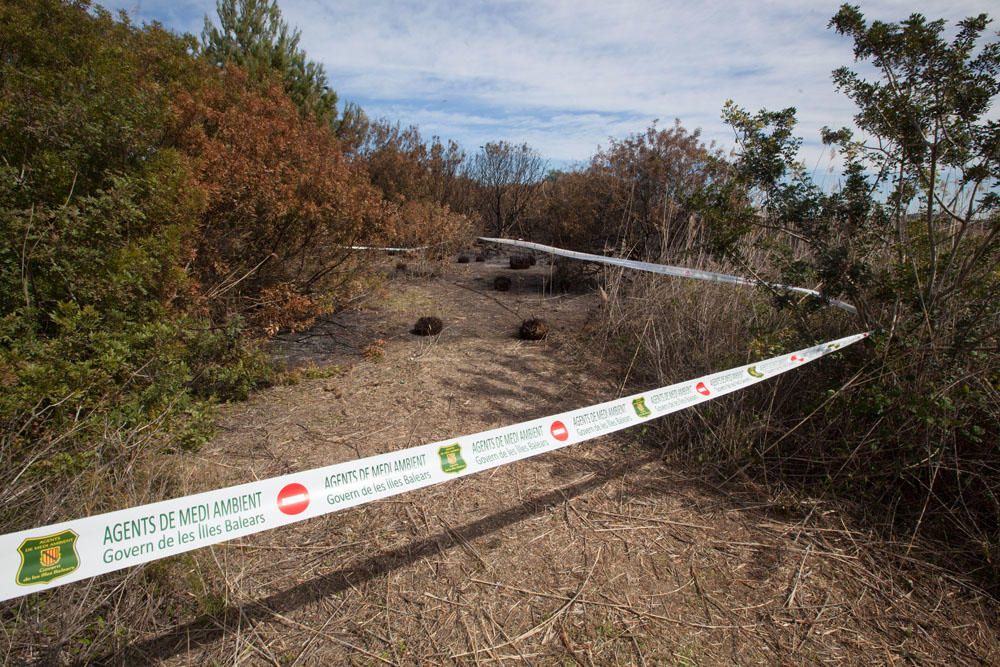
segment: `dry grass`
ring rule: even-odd
[[[720,484],[744,483],[759,487],[764,495],[816,499],[835,504],[879,537],[880,546],[904,559],[915,557],[987,589],[996,585],[996,567],[990,564],[990,538],[981,531],[995,531],[959,502],[963,493],[909,485],[906,475],[919,479],[920,472],[900,471],[902,457],[892,453],[906,442],[871,436],[878,426],[866,413],[853,414],[860,402],[851,400],[852,393],[870,386],[890,387],[897,379],[870,349],[856,346],[819,363],[805,372],[786,375],[670,418],[670,436],[680,457],[716,476]],[[667,384],[708,371],[746,363],[816,342],[860,331],[860,326],[848,314],[829,308],[804,318],[799,312],[775,310],[769,291],[674,280],[609,270],[605,275],[609,298],[604,321],[604,348],[628,370],[620,388]],[[969,502],[973,502],[974,465],[968,459],[963,473]],[[740,267],[714,266],[703,261],[702,268],[740,274]],[[989,513],[988,507],[971,507],[972,512]],[[928,457],[927,468],[941,464]]]

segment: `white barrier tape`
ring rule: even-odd
[[[352,250],[368,250],[379,251],[402,252],[413,252],[441,246],[447,244],[447,242],[439,242],[439,243],[414,247],[389,247],[367,246],[341,246],[344,248]]]
[[[483,432],[319,468],[0,536],[0,600],[6,600],[238,538],[479,472],[615,432],[761,382],[865,338],[869,333],[857,334],[781,356],[618,399]]]
[[[414,252],[432,247],[430,246],[422,246],[409,248],[397,247],[384,247],[362,246],[347,246],[346,249],[353,250],[369,250],[378,251],[401,252]]]
[[[343,246],[346,250],[383,250],[386,252],[415,252],[419,250],[425,250],[431,246],[427,245],[424,245],[413,248],[385,248],[381,246],[353,245]]]
[[[600,263],[665,275],[708,281],[748,286],[755,286],[763,284],[775,289],[814,296],[826,300],[817,290],[747,279],[737,276],[714,272],[626,259],[568,250],[527,241],[497,238],[479,237],[481,241],[515,246],[579,260]],[[858,310],[852,305],[836,299],[829,299],[829,304],[855,314]]]

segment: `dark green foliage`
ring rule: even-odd
[[[499,291],[508,291],[511,289],[512,283],[511,279],[506,276],[498,276],[494,278],[493,284],[494,290]]]
[[[6,4],[0,12],[0,155],[0,380],[0,443],[5,461],[0,473],[2,519],[11,529],[35,523],[40,505],[28,509],[7,497],[23,497],[11,480],[37,485],[52,502],[77,502],[61,481],[88,471],[109,470],[113,478],[131,468],[146,450],[195,448],[208,434],[210,411],[204,401],[242,397],[268,374],[267,364],[234,322],[222,331],[198,315],[196,287],[183,267],[191,260],[204,204],[187,157],[168,146],[172,93],[196,80],[205,69],[190,56],[191,42],[153,26],[138,30],[86,4],[44,1]]]
[[[895,508],[893,516],[952,544],[983,575],[999,582],[996,555],[1000,547],[1000,476],[998,472],[1000,340],[1000,125],[988,117],[1000,87],[1000,43],[984,36],[989,19],[983,15],[961,21],[953,41],[943,40],[944,24],[915,14],[898,24],[867,22],[856,7],[844,5],[829,25],[854,40],[856,58],[873,64],[877,77],[871,81],[845,67],[834,71],[834,83],[857,104],[856,124],[868,137],[857,141],[848,129],[823,131],[824,142],[838,147],[846,162],[841,185],[834,193],[824,193],[794,159],[800,142],[794,135],[794,109],[751,114],[729,103],[723,113],[738,135],[740,150],[733,166],[734,182],[746,189],[748,197],[727,200],[735,223],[726,225],[726,205],[720,206],[721,248],[735,255],[749,230],[768,230],[771,256],[786,283],[817,285],[824,294],[857,304],[859,327],[879,330],[853,383],[847,369],[841,379],[852,389],[831,397],[802,391],[801,398],[827,414],[822,433],[805,428],[769,452],[772,457],[792,456],[806,471],[852,493],[859,491]],[[813,304],[803,302],[798,322],[805,335],[818,336],[829,320]]]
[[[829,24],[839,33],[853,38],[856,59],[870,60],[881,76],[879,80],[869,81],[845,67],[834,71],[834,83],[860,108],[854,119],[860,130],[882,139],[878,148],[854,140],[849,130],[826,131],[824,141],[839,145],[858,174],[859,188],[884,185],[891,188],[879,222],[893,224],[896,244],[903,245],[912,239],[918,246],[905,253],[916,262],[912,277],[920,284],[921,307],[933,321],[939,309],[950,310],[945,300],[974,281],[991,279],[988,258],[997,252],[1000,233],[1000,124],[987,118],[995,98],[1000,92],[1000,41],[982,43],[981,38],[991,20],[984,14],[960,21],[958,33],[950,43],[943,40],[944,21],[929,21],[917,13],[898,25],[876,22],[868,26],[858,8],[845,4]],[[863,167],[874,175],[870,184],[859,175]],[[923,227],[912,234],[905,227],[920,220]]]
[[[265,80],[276,75],[282,80],[287,93],[304,112],[312,114],[320,121],[333,124],[336,119],[337,95],[328,85],[323,66],[306,58],[306,54],[299,48],[300,31],[291,29],[283,19],[276,0],[217,0],[217,13],[220,25],[216,27],[206,15],[202,36],[203,52],[207,59],[220,67],[229,64],[237,65],[259,80]],[[352,114],[349,125],[353,127],[360,116]]]

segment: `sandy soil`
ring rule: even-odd
[[[537,665],[866,664],[998,664],[996,609],[990,601],[929,566],[890,558],[830,505],[800,504],[790,510],[748,490],[721,489],[670,462],[670,442],[654,442],[641,430],[608,437],[459,480],[199,552],[191,566],[221,602],[198,617],[164,622],[163,630],[114,657],[111,662],[391,665],[521,663]],[[601,300],[591,292],[552,296],[541,293],[547,265],[514,273],[498,261],[438,267],[438,277],[399,271],[363,311],[338,314],[304,334],[285,337],[274,350],[292,366],[320,365],[317,378],[269,389],[225,411],[217,438],[195,458],[187,479],[191,491],[319,466],[511,423],[610,398],[618,393],[623,371],[602,362],[595,330]],[[513,337],[522,318],[545,317],[554,328],[548,340],[529,344]],[[439,337],[421,338],[407,332],[422,315],[439,315],[446,325]],[[494,275],[513,276],[516,289],[502,294],[490,289]],[[381,338],[382,358],[365,349]]]

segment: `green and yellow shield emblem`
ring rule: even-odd
[[[456,443],[448,446],[440,447],[438,451],[441,461],[441,466],[444,473],[456,473],[464,470],[467,466],[461,455],[461,449],[460,444]]]
[[[79,559],[76,549],[78,534],[71,530],[66,530],[55,534],[36,538],[25,539],[17,549],[22,559],[16,575],[16,584],[23,585],[43,584],[75,571],[79,566]]]
[[[640,397],[632,400],[632,405],[635,412],[639,417],[644,418],[649,416],[652,414],[648,407],[645,404],[645,397]]]

